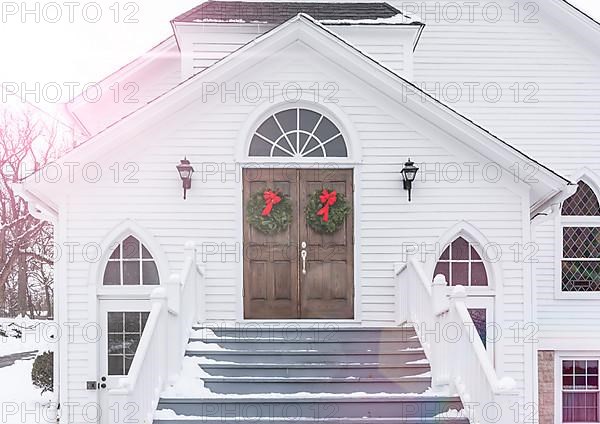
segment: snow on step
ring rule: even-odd
[[[163,392],[155,418],[156,423],[171,424],[179,421],[215,423],[240,422],[267,423],[299,422],[350,423],[362,424],[371,423],[424,423],[431,422],[468,424],[467,420],[458,413],[463,406],[457,397],[431,391],[430,367],[413,329],[408,327],[396,329],[344,328],[334,332],[330,330],[301,329],[294,331],[278,328],[263,331],[259,329],[228,328],[215,330],[194,327],[184,360],[182,372],[176,382]]]

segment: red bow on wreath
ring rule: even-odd
[[[272,210],[274,205],[278,204],[282,200],[280,196],[270,190],[268,190],[263,193],[263,197],[265,201],[265,207],[262,212],[262,216],[269,216]]]
[[[329,192],[325,188],[320,196],[320,201],[323,206],[317,213],[318,216],[323,216],[323,221],[328,222],[329,218],[329,211],[330,207],[336,203],[337,199],[337,192],[334,190]]]

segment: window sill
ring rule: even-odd
[[[492,297],[496,296],[496,292],[488,287],[466,286],[462,286],[465,288],[467,296],[478,297]],[[455,286],[447,286],[447,294],[451,294]]]
[[[151,286],[133,286],[129,287],[123,286],[102,287],[97,290],[97,297],[100,299],[149,299],[151,294],[156,288],[160,287],[160,285],[153,285]]]
[[[565,292],[556,290],[554,297],[557,300],[600,300],[600,291],[596,292]]]

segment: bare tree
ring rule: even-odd
[[[49,251],[38,243],[52,243],[52,238],[45,235],[52,233],[48,223],[37,219],[30,214],[27,203],[14,192],[12,185],[28,174],[34,172],[54,158],[59,151],[56,144],[56,126],[49,125],[30,111],[5,111],[0,117],[0,310],[7,311],[6,301],[12,297],[8,295],[7,289],[11,287],[10,280],[16,276],[17,302],[17,314],[33,313],[31,296],[28,285],[32,269],[37,268],[39,273],[40,266],[32,267],[32,259],[47,266],[52,266],[52,257],[45,254]]]

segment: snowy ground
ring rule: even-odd
[[[41,394],[41,390],[32,385],[31,378],[31,372],[35,355],[30,355],[24,360],[18,360],[11,365],[0,368],[0,422],[6,424],[43,424],[51,422],[49,405],[53,395],[52,393]],[[36,351],[40,353],[50,350],[54,350],[53,325],[50,321],[39,321],[17,318],[19,319],[0,319],[0,358],[20,353]],[[16,337],[20,332],[21,338]]]

